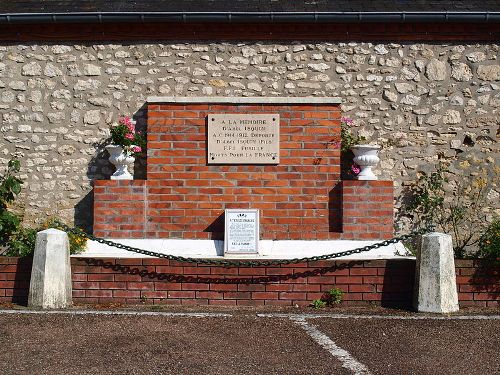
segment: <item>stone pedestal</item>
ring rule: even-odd
[[[444,313],[448,313],[455,312],[459,310],[454,260],[454,256],[451,236],[446,234],[433,232],[422,236],[422,243],[421,250],[417,257],[417,262],[414,305],[417,311],[421,312]]]
[[[71,269],[69,251],[69,243],[67,234],[63,231],[55,229],[47,229],[37,234],[31,277],[28,304],[30,307],[48,309],[66,308],[72,304],[72,296]]]

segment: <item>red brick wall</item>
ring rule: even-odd
[[[30,258],[4,257],[0,256],[0,302],[27,304],[32,264],[32,259]]]
[[[102,260],[88,259],[73,262],[73,281],[75,303],[105,303],[116,302],[128,304],[138,303],[189,305],[257,305],[304,306],[319,298],[328,290],[335,287],[344,291],[344,300],[346,304],[367,304],[373,301],[378,304],[407,305],[411,304],[411,296],[414,267],[414,261],[398,261],[397,264],[390,261],[327,261],[270,267],[249,267],[229,268],[191,264],[155,259],[106,259]]]
[[[264,239],[326,239],[331,237],[329,230],[329,204],[330,192],[340,179],[340,148],[332,146],[340,141],[340,105],[250,105],[166,104],[162,105],[148,105],[148,155],[147,180],[159,182],[148,189],[149,210],[148,215],[148,232],[152,237],[203,238],[222,239],[224,230],[221,216],[226,208],[249,208],[260,209],[260,220],[265,229],[262,234]],[[280,165],[207,165],[206,144],[206,118],[209,113],[278,113],[280,117]],[[303,231],[305,225],[309,230]]]
[[[369,239],[390,239],[393,235],[393,209],[394,189],[392,181],[370,181],[344,180],[342,183],[342,231],[343,229],[342,239],[368,240]]]
[[[94,234],[99,237],[114,238],[223,238],[223,208],[216,210],[201,207],[211,203],[209,195],[201,195],[198,201],[192,202],[183,200],[181,195],[154,194],[158,192],[166,192],[169,188],[170,181],[154,180],[117,181],[107,180],[95,181],[94,192]],[[272,209],[268,210],[262,209],[263,204],[250,203],[218,202],[218,206],[229,208],[242,207],[261,208],[261,235],[263,239],[273,238],[268,231],[273,231],[277,239],[299,238],[306,239],[320,239],[333,238],[363,240],[392,238],[393,234],[393,181],[367,181],[345,180],[331,188],[322,216],[318,218],[292,217],[290,221],[300,219],[311,231],[292,232],[291,229],[298,231],[304,227],[286,223],[288,215],[300,215],[300,210]],[[312,205],[311,202],[295,203],[275,203],[280,207],[293,204],[300,206],[305,204]],[[173,228],[172,224],[177,228],[182,228],[183,232],[166,232],[163,228]],[[303,209],[303,215],[318,210]],[[275,215],[268,219],[263,215]],[[314,219],[317,224],[310,224]]]
[[[133,238],[144,238],[146,229],[145,222],[145,216],[147,212],[146,185],[146,180],[96,180],[94,183],[94,234],[111,238],[118,238],[122,237]]]
[[[277,267],[255,267],[227,268],[181,263],[160,259],[72,259],[74,304],[94,303],[205,305],[307,305],[331,288],[338,288],[344,291],[344,305],[364,305],[372,303],[389,307],[400,306],[410,306],[413,293],[415,260],[400,259],[381,261],[328,261]],[[499,307],[500,303],[500,266],[491,262],[456,260],[457,286],[461,306]],[[31,264],[31,259],[0,257],[0,302],[15,302],[23,304],[27,302]]]
[[[98,236],[117,238],[174,238],[223,239],[223,211],[229,208],[252,208],[260,210],[260,216],[262,239],[379,239],[392,237],[393,186],[391,181],[340,181],[340,114],[338,105],[222,105],[200,104],[148,105],[147,181],[96,181],[94,192],[94,233]],[[209,113],[280,113],[280,165],[208,165],[206,151],[206,118]]]
[[[496,264],[490,261],[472,260],[455,260],[457,280],[457,285],[459,300],[461,306],[477,306],[500,307],[500,260],[497,260]]]

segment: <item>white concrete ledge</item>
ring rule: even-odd
[[[319,241],[281,240],[283,241],[261,240],[259,244],[259,255],[231,255],[230,258],[268,259],[290,259],[335,253],[370,245],[379,241],[349,241],[343,240]],[[223,241],[209,240],[163,239],[117,239],[112,241],[138,248],[165,254],[196,258],[217,258],[224,259],[224,248]],[[151,258],[148,256],[123,250],[93,241],[88,241],[86,251],[73,257],[100,257],[123,258]],[[387,259],[404,258],[400,254],[407,254],[403,244],[398,243],[361,253],[335,259]]]
[[[189,104],[202,104],[200,103],[209,104],[342,104],[342,99],[338,97],[213,97],[209,96],[197,97],[191,97],[151,96],[147,98],[147,103],[166,103]]]

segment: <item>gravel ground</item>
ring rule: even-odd
[[[105,315],[86,314],[72,315],[71,310],[63,314],[0,313],[0,374],[196,374],[353,374],[338,357],[291,320],[287,314],[304,312],[290,309],[227,309],[209,309],[212,316],[199,317],[189,316]],[[496,319],[464,320],[436,320],[408,312],[397,312],[378,309],[356,309],[357,317],[341,318],[305,316],[306,325],[315,327],[328,338],[375,374],[500,374],[500,320]],[[194,309],[160,309],[174,314],[203,312]],[[319,310],[323,314],[346,314],[345,309]],[[267,317],[257,316],[258,313],[269,314],[279,313],[284,315]],[[367,318],[376,313],[380,318]],[[383,315],[391,315],[394,319],[388,319]],[[416,316],[419,320],[407,320]],[[307,310],[312,314],[319,311]]]
[[[470,374],[487,375],[500,374],[500,320],[420,320],[356,319],[313,319],[312,322],[342,348],[348,351],[362,363],[366,363],[373,374],[404,374],[421,375],[438,374],[443,375]]]
[[[287,319],[265,319],[253,317],[203,318],[108,316],[17,315],[9,316],[2,315],[0,322],[0,374],[187,374],[294,374],[329,373],[331,368],[339,367],[338,361],[324,353],[306,334]],[[350,374],[347,370],[342,369],[336,374]]]

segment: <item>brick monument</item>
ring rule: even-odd
[[[205,98],[155,97],[147,101],[147,180],[97,180],[94,187],[94,235],[108,238],[165,238],[222,240],[224,236],[224,209],[260,209],[260,239],[275,240],[324,240],[335,239],[366,240],[387,239],[393,236],[393,181],[371,181],[341,180],[340,151],[340,100],[336,98]],[[208,118],[214,115],[266,115],[279,116],[279,160],[265,164],[258,158],[245,160],[241,163],[211,160],[208,151]],[[256,150],[249,147],[251,157]]]

